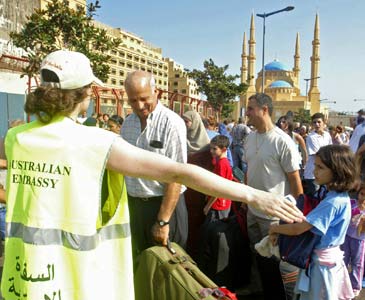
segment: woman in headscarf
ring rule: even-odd
[[[200,116],[196,111],[186,111],[182,117],[185,122],[187,129],[187,139],[188,163],[194,164],[204,168],[210,171],[214,169],[212,156],[210,152],[210,141],[204,125]],[[189,254],[195,258],[197,258],[198,252],[198,248],[199,230],[205,219],[205,216],[203,212],[206,202],[206,195],[188,188],[185,193],[185,199],[188,212],[188,231],[187,250]]]
[[[185,122],[187,129],[187,148],[188,154],[195,153],[204,150],[209,147],[210,140],[204,125],[200,116],[196,111],[188,111],[184,113],[183,118]]]

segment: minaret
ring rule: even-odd
[[[293,76],[292,81],[293,79],[293,84],[294,90],[297,95],[300,95],[300,86],[299,88],[300,82],[299,78],[300,70],[300,44],[299,33],[297,33],[296,37],[295,52],[294,57]]]
[[[242,57],[241,70],[241,83],[246,83],[248,78],[248,74],[247,57],[248,59],[247,52],[247,47],[246,32],[244,32],[243,41],[241,59]]]
[[[319,51],[320,42],[319,37],[319,17],[317,13],[316,15],[314,33],[314,38],[312,44],[311,68],[311,76],[309,93],[308,94],[309,100],[311,103],[311,114],[318,112],[320,112],[320,92],[318,88],[318,81],[319,71],[319,64],[320,60]]]
[[[246,83],[248,87],[247,88],[246,92],[240,95],[240,100],[237,105],[233,114],[237,117],[244,115],[247,107],[248,102],[248,98],[252,95],[256,93],[255,82],[255,62],[256,58],[255,51],[255,34],[254,17],[252,13],[251,17],[250,32],[250,36],[248,41],[249,49],[248,55],[247,57],[246,34],[244,33],[242,52],[241,83]]]
[[[252,93],[256,93],[255,84],[255,60],[256,62],[255,46],[256,42],[255,41],[255,29],[254,20],[254,16],[252,13],[251,18],[250,33],[250,37],[248,42],[249,46],[248,67],[248,80],[247,82],[249,86],[247,91]]]
[[[295,76],[298,80],[299,83],[300,62],[300,48],[299,33],[297,33],[296,38],[295,52],[294,59],[294,66],[293,71]]]

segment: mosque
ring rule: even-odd
[[[284,64],[277,60],[267,63],[264,67],[264,77],[261,70],[255,77],[256,52],[255,47],[256,42],[255,37],[255,28],[254,15],[251,16],[249,43],[247,43],[245,32],[243,38],[241,74],[241,82],[246,84],[248,87],[245,93],[241,95],[236,112],[236,118],[244,114],[247,107],[249,97],[254,94],[263,92],[262,87],[263,76],[264,78],[264,92],[269,95],[273,100],[274,109],[272,117],[275,122],[280,116],[285,115],[289,112],[295,113],[301,109],[310,111],[311,115],[317,112],[324,112],[326,107],[321,107],[320,100],[320,91],[318,85],[320,56],[319,58],[319,48],[320,44],[319,35],[319,18],[317,13],[315,20],[314,35],[312,43],[311,70],[311,74],[310,78],[306,79],[306,91],[300,91],[300,43],[299,34],[297,32],[294,55],[294,63],[292,69]]]

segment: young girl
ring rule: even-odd
[[[315,180],[318,185],[326,185],[328,192],[326,196],[315,209],[310,212],[306,217],[306,221],[301,223],[280,225],[271,225],[269,232],[272,241],[276,240],[277,234],[294,235],[298,235],[308,230],[321,237],[313,252],[311,262],[308,270],[301,270],[299,274],[295,289],[295,293],[300,295],[300,300],[317,300],[350,299],[354,297],[348,273],[343,260],[343,253],[338,246],[344,243],[346,233],[351,217],[351,207],[348,192],[352,187],[355,177],[355,167],[354,156],[349,147],[341,145],[330,145],[322,147],[316,154],[315,159]]]
[[[341,247],[345,254],[344,262],[346,266],[351,266],[350,274],[350,278],[353,290],[355,296],[358,296],[362,287],[362,281],[364,270],[365,241],[365,182],[360,187],[357,200],[351,200],[352,209],[350,226],[347,231],[345,242]]]

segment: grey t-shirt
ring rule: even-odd
[[[288,179],[286,173],[292,172],[299,170],[300,158],[296,145],[288,134],[276,127],[267,132],[262,134],[255,132],[251,132],[247,139],[245,147],[245,157],[248,165],[247,180],[248,185],[257,189],[281,195],[285,195],[290,193],[290,188]],[[249,208],[254,215],[267,219],[270,218],[258,210],[249,206]]]

